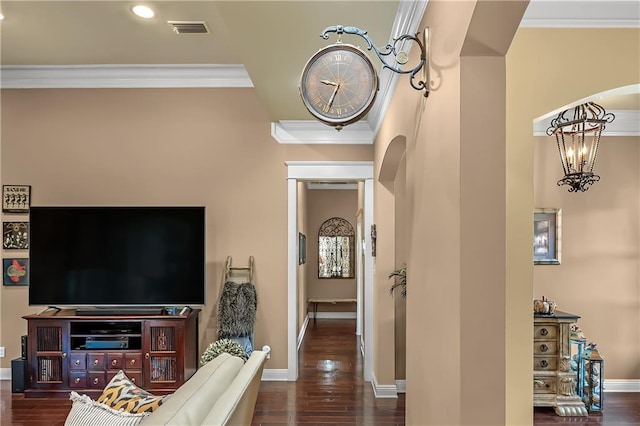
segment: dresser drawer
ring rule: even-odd
[[[85,370],[86,368],[86,357],[85,353],[72,353],[70,356],[69,365],[71,370]]]
[[[556,355],[558,352],[558,341],[534,341],[534,355]]]
[[[94,389],[98,389],[102,390],[106,386],[105,379],[105,373],[88,373],[87,380],[87,384],[88,388]]]
[[[558,365],[557,362],[557,357],[553,356],[543,357],[536,356],[534,359],[534,368],[533,366],[534,371],[555,371]]]
[[[534,394],[548,393],[552,394],[556,393],[556,377],[535,377],[534,375],[533,386]]]
[[[142,368],[142,354],[140,353],[126,353],[125,356],[125,360],[124,369],[131,370],[138,370]]]
[[[123,353],[108,353],[106,357],[107,365],[106,363],[106,368],[109,369],[115,370],[119,370],[124,368],[124,357]]]
[[[546,324],[542,325],[534,325],[534,339],[550,339],[552,340],[557,338],[558,334],[558,326],[551,324]]]
[[[105,362],[105,355],[101,353],[92,353],[87,355],[87,369],[96,371],[97,370],[104,370]]]
[[[71,372],[69,375],[69,387],[73,389],[81,389],[86,388],[87,383],[86,380],[86,373],[84,372]]]

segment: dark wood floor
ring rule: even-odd
[[[286,425],[307,424],[320,425],[324,424],[341,425],[404,425],[404,394],[396,399],[376,399],[370,384],[362,379],[363,358],[358,349],[355,320],[338,320],[318,319],[316,324],[310,322],[299,353],[299,377],[297,382],[262,382],[252,425]]]
[[[316,325],[310,323],[299,355],[299,379],[296,383],[282,382],[262,382],[252,425],[289,425],[304,424],[323,425],[403,425],[405,403],[404,394],[395,399],[375,399],[370,385],[362,380],[362,356],[358,350],[355,332],[355,322],[351,320],[330,320],[320,319]],[[0,426],[62,426],[71,406],[67,399],[24,398],[22,394],[11,394],[10,381],[0,381]],[[584,423],[590,425],[617,426],[640,425],[640,393],[606,393],[604,414],[585,417],[560,417],[555,415],[552,409],[536,408],[534,414],[534,426],[548,426],[563,423]]]

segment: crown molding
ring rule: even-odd
[[[338,131],[334,128],[317,121],[309,120],[283,120],[283,121],[271,123],[271,134],[274,139],[282,144],[373,144],[375,134],[371,129],[367,121],[362,121],[351,124]]]
[[[427,6],[428,0],[421,0],[417,1],[400,1],[389,40],[391,42],[396,39],[405,34],[414,34],[418,32],[418,28],[423,18]],[[388,69],[382,69],[379,73],[379,89],[378,98],[367,115],[367,120],[375,136],[379,130],[391,100],[400,76]]]
[[[640,9],[636,0],[531,0],[521,22],[520,27],[543,28],[640,28]]]
[[[602,136],[608,137],[619,136],[625,136],[629,137],[640,136],[640,111],[636,110],[614,110],[608,111],[614,114],[615,118],[613,122],[607,124]],[[546,131],[550,124],[551,119],[555,117],[556,116],[540,119],[534,122],[533,131],[533,136],[547,136]]]
[[[69,88],[252,88],[253,84],[243,65],[193,64],[174,65],[166,64],[153,64],[117,65],[103,64],[101,65],[67,65],[59,66],[47,65],[25,66],[4,66],[0,68],[1,76],[1,88],[6,89]]]

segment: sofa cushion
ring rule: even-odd
[[[65,421],[65,426],[84,426],[88,425],[97,426],[137,426],[149,413],[142,413],[136,414],[118,411],[111,408],[104,404],[94,401],[86,395],[80,395],[72,390],[70,395],[70,399],[73,403],[70,411]]]
[[[164,396],[156,396],[137,386],[130,380],[121,369],[112,379],[103,390],[102,394],[98,397],[97,401],[117,410],[132,413],[152,412],[162,404]]]
[[[182,426],[201,425],[215,401],[226,391],[244,364],[240,358],[232,356],[227,353],[223,353],[198,369],[194,375],[178,389],[156,410],[147,418],[143,420],[142,424],[157,425],[177,425]]]
[[[204,425],[250,425],[252,422],[253,415],[262,377],[262,373],[266,359],[268,353],[261,351],[254,351],[244,366],[237,375],[227,390],[216,400],[202,423]]]

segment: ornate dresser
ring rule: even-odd
[[[534,314],[534,334],[533,343],[534,365],[533,372],[534,406],[543,407],[554,407],[557,415],[564,416],[587,416],[586,407],[576,392],[576,372],[571,367],[570,325],[578,320],[579,316],[555,310],[555,314]]]

